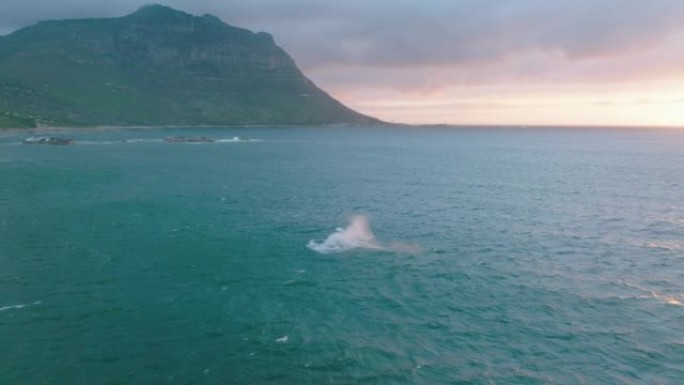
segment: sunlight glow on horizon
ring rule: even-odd
[[[489,125],[505,125],[622,126],[665,127],[684,128],[684,79],[679,81],[646,83],[626,83],[612,86],[603,84],[589,85],[560,85],[540,87],[520,85],[487,85],[467,87],[446,87],[442,91],[411,92],[373,91],[368,93],[349,91],[340,92],[342,100],[351,107],[361,112],[388,122],[416,124]]]
[[[552,2],[545,0],[485,1],[477,0],[441,1],[374,1],[350,0],[343,2],[313,0],[271,1],[159,0],[157,2],[197,15],[211,14],[236,27],[271,33],[277,45],[290,55],[302,72],[318,86],[345,105],[359,112],[389,122],[417,124],[493,125],[662,126],[684,127],[684,0],[583,0]],[[102,3],[95,0],[75,0],[47,3],[36,0],[6,0],[8,4],[0,15],[0,35],[42,20],[89,17],[116,17],[128,14],[141,4],[139,0],[124,0]]]
[[[535,49],[518,52],[478,63],[452,63],[375,67],[336,64],[305,68],[305,72],[318,84],[346,104],[362,113],[390,122],[416,124],[491,125],[537,125],[673,127],[684,128],[684,74],[679,67],[684,60],[684,30],[671,31],[662,42],[641,46],[634,40],[610,52],[597,52],[591,57],[574,57],[551,50]]]
[[[581,96],[547,95],[541,94],[536,96],[505,96],[495,100],[487,99],[463,99],[419,98],[367,101],[351,105],[361,111],[389,122],[416,124],[462,124],[485,125],[569,125],[590,126],[594,125],[623,126],[653,126],[684,127],[684,98],[678,99],[669,95],[625,97],[621,95],[590,95]]]

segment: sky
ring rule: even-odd
[[[271,33],[278,44],[292,56],[305,74],[319,86],[350,107],[386,121],[418,124],[676,126],[684,127],[684,0],[372,0],[157,0],[161,3],[192,14],[214,14],[231,25]],[[123,16],[150,2],[133,0],[102,1],[92,0],[0,0],[0,35],[45,19]]]

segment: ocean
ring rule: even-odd
[[[73,130],[47,134],[75,139],[73,146],[20,145],[27,134],[0,132],[0,384],[555,384],[684,384],[684,131],[659,129],[367,127],[271,128],[201,128]],[[193,135],[224,139],[214,143],[167,143],[163,137]]]

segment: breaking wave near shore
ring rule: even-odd
[[[307,247],[322,254],[340,253],[358,249],[387,252],[392,252],[412,254],[418,254],[422,252],[422,246],[395,241],[385,243],[378,240],[372,230],[370,224],[368,217],[364,215],[355,215],[350,218],[348,226],[344,228],[338,228],[324,240],[320,242],[313,240],[308,241]]]

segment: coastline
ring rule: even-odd
[[[505,125],[473,124],[416,124],[383,122],[374,124],[342,123],[328,124],[256,124],[234,125],[167,125],[95,126],[88,127],[76,126],[59,126],[24,128],[0,128],[0,133],[13,134],[34,134],[68,132],[95,132],[111,130],[140,130],[163,129],[241,129],[264,128],[310,128],[361,127],[410,128],[421,129],[430,128],[449,129],[508,130],[555,130],[559,129],[590,130],[653,130],[684,131],[684,126],[653,126],[631,125],[616,126],[608,125],[519,125],[515,124]]]
[[[333,124],[281,124],[243,125],[144,125],[122,126],[100,126],[82,127],[76,126],[72,127],[64,126],[60,126],[21,128],[0,128],[0,132],[5,133],[29,133],[34,134],[38,133],[67,132],[79,131],[92,132],[112,130],[137,130],[160,129],[231,129],[242,128],[246,129],[257,128],[294,128],[309,127],[313,128],[350,127],[392,127],[409,126],[404,124],[385,123],[375,124],[339,123]]]

